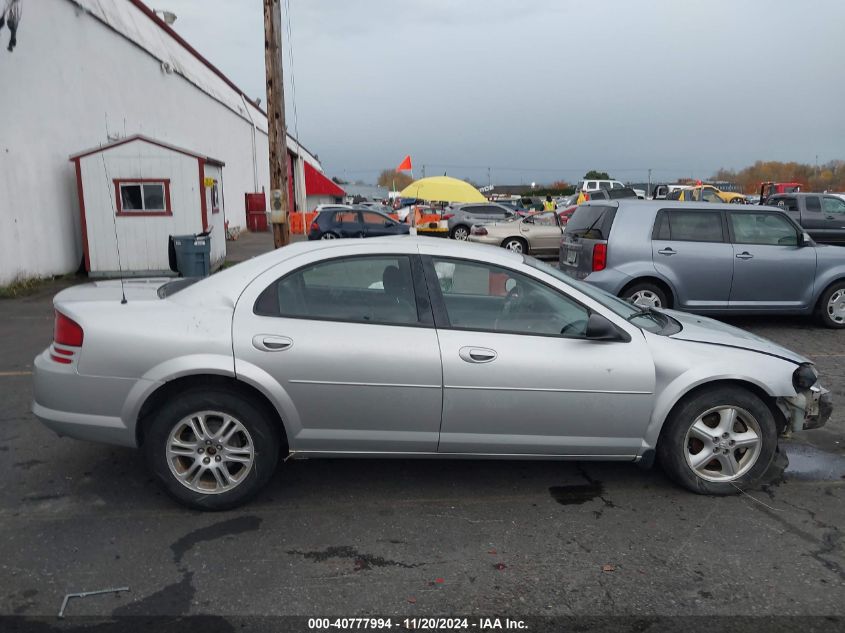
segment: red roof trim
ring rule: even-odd
[[[154,145],[195,158],[200,159],[207,163],[222,167],[226,166],[224,162],[213,158],[207,157],[185,149],[162,142],[140,134],[136,134],[131,136],[80,152],[69,157],[69,161],[76,161],[82,158],[116,147],[136,141],[142,141]]]
[[[347,194],[344,190],[305,160],[304,164],[305,186],[305,191],[307,196],[314,195],[322,195],[338,197],[342,197]]]
[[[203,56],[163,20],[141,0],[128,0],[135,6],[146,15],[163,30],[214,73],[235,91],[244,97],[249,102],[266,116],[266,111],[256,104],[254,100],[248,96],[221,71]]]

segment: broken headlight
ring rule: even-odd
[[[802,391],[810,388],[818,381],[818,374],[812,364],[805,363],[801,365],[794,371],[792,381],[794,386],[797,391]]]

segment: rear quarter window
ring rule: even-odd
[[[603,205],[581,205],[573,213],[566,226],[566,232],[568,236],[586,239],[607,240],[616,214],[616,207]]]

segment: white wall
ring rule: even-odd
[[[225,161],[224,197],[228,204],[226,212],[230,225],[245,226],[244,193],[254,190],[253,151],[253,127],[245,109],[241,114],[215,100],[177,73],[164,73],[160,61],[68,0],[39,0],[27,3],[15,52],[0,51],[0,250],[0,286],[19,278],[67,273],[78,269],[82,256],[75,172],[68,155],[107,142],[107,134],[139,133]],[[269,190],[268,145],[264,119],[255,135],[259,187]],[[150,31],[149,36],[173,40],[126,0],[110,0],[107,6],[120,6],[125,18]]]

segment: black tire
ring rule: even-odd
[[[165,402],[151,417],[146,433],[144,447],[149,468],[170,495],[182,504],[195,509],[209,511],[227,510],[241,505],[254,496],[269,480],[275,472],[280,452],[280,431],[263,406],[252,402],[237,391],[224,389],[211,390],[202,387],[188,390]],[[207,494],[193,490],[179,481],[171,469],[167,453],[171,433],[187,416],[204,411],[219,412],[233,417],[247,430],[253,450],[253,461],[246,475],[229,490]]]
[[[653,295],[658,302],[659,300],[659,305],[653,303],[653,307],[671,308],[671,301],[664,289],[658,285],[650,282],[640,282],[627,287],[621,292],[619,296],[626,301],[633,303],[638,294],[647,295]]]
[[[529,254],[529,248],[528,244],[524,239],[517,237],[511,237],[504,240],[501,245],[505,249],[509,250],[523,254]],[[513,244],[511,243],[520,245],[521,250],[516,250],[509,245]]]
[[[470,232],[470,228],[465,225],[456,225],[450,233],[450,238],[460,241],[466,241],[469,236]],[[456,235],[463,235],[463,237],[459,237]]]
[[[840,293],[845,293],[845,281],[839,281],[827,288],[820,298],[818,306],[818,315],[821,322],[826,328],[839,329],[845,328],[845,320],[840,316],[835,315],[829,305],[835,294]],[[837,306],[841,301],[845,301],[845,298],[841,297],[836,302]]]
[[[722,386],[697,392],[677,405],[667,419],[661,432],[657,447],[657,458],[664,471],[674,482],[697,494],[724,495],[738,494],[741,490],[758,484],[769,468],[777,449],[777,427],[770,409],[757,395],[741,387],[735,386]],[[695,438],[686,434],[702,414],[715,407],[721,406],[738,407],[755,418],[759,426],[760,448],[755,461],[750,461],[748,469],[744,473],[729,481],[710,481],[698,475],[687,460],[687,455]],[[699,450],[713,452],[711,446],[704,446]],[[738,425],[745,424],[739,416]]]
[[[736,198],[731,199],[730,204],[746,204],[746,200],[743,198],[736,197]]]

